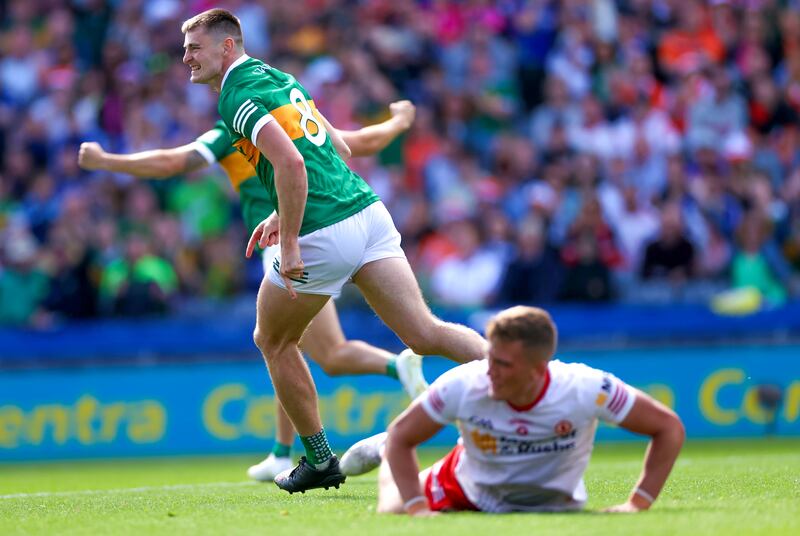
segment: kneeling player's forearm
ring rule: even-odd
[[[424,497],[419,480],[419,466],[416,455],[415,448],[405,443],[402,439],[392,435],[390,431],[385,448],[385,457],[391,469],[394,480],[400,494],[403,504],[407,504],[408,502],[420,497]]]
[[[629,499],[633,503],[646,508],[655,501],[662,489],[670,473],[682,446],[685,435],[683,426],[678,418],[674,417],[668,426],[653,435],[645,456],[643,472]]]

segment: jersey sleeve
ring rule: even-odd
[[[225,100],[220,108],[223,118],[232,131],[234,137],[241,136],[248,139],[257,147],[256,141],[258,134],[263,127],[274,119],[262,97],[257,92],[246,89],[238,89],[227,94]]]
[[[633,388],[610,373],[584,366],[581,376],[581,391],[586,403],[592,405],[594,414],[598,418],[606,422],[618,424],[627,416],[635,401],[636,396]]]
[[[194,149],[211,165],[220,161],[234,150],[231,144],[231,138],[229,133],[223,122],[219,121],[213,128],[207,131],[197,138],[193,145]]]
[[[432,419],[443,425],[453,422],[458,418],[458,412],[466,387],[466,381],[462,365],[449,370],[432,383],[425,393],[420,396],[420,402],[423,408]]]

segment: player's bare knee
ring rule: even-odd
[[[381,463],[378,474],[378,499],[376,508],[376,512],[385,514],[390,513],[403,513],[403,502],[399,491],[395,482],[394,477],[386,459],[384,458]]]
[[[283,335],[271,333],[268,331],[256,327],[253,334],[253,341],[268,361],[274,356],[279,355],[290,346],[297,343],[289,339]]]
[[[271,334],[266,330],[256,327],[253,334],[253,338],[254,342],[261,352],[266,355],[275,351],[277,346],[280,344],[274,334]]]
[[[255,344],[259,349],[264,354],[267,344],[267,343],[264,331],[256,327],[253,333],[253,340]]]

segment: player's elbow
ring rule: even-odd
[[[408,424],[402,415],[392,422],[387,429],[387,450],[390,444],[393,449],[410,449],[414,447],[413,441],[410,440],[410,435],[408,432]]]
[[[295,174],[305,176],[306,174],[306,170],[304,158],[298,153],[291,159],[289,165]]]
[[[142,162],[140,173],[154,178],[167,178],[182,174],[189,171],[185,158],[180,155],[176,155],[174,150],[165,150],[155,150],[148,154],[149,157]]]
[[[296,152],[285,155],[277,161],[272,162],[277,172],[294,177],[305,175],[305,162],[303,157],[299,152]]]
[[[359,132],[350,132],[346,137],[342,135],[342,140],[347,146],[350,152],[350,158],[369,156],[377,152],[378,146],[374,139],[363,135]]]
[[[188,171],[186,166],[180,163],[171,161],[165,162],[155,170],[154,176],[157,178],[166,178],[171,177],[185,173]]]
[[[384,454],[387,460],[391,463],[395,459],[404,457],[404,453],[408,453],[414,449],[405,443],[401,435],[398,435],[397,430],[391,427],[386,431],[388,432],[384,449]]]
[[[343,140],[338,148],[338,152],[340,156],[343,160],[348,161],[352,156],[352,152],[350,148]]]
[[[672,445],[677,449],[681,448],[685,440],[686,433],[685,428],[681,420],[675,412],[669,410],[662,419],[662,423],[657,432],[654,436]]]
[[[671,433],[674,438],[675,442],[679,448],[682,447],[686,437],[685,427],[680,418],[675,414],[673,414],[674,420],[670,426]]]
[[[399,435],[398,431],[397,420],[397,419],[391,422],[387,428],[387,445],[390,443],[394,444],[397,440]]]

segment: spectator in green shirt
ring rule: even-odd
[[[40,327],[47,324],[49,317],[41,306],[48,293],[49,283],[48,275],[37,265],[39,251],[35,240],[29,232],[22,230],[20,231],[9,231],[5,237],[2,257],[5,265],[0,264],[0,325],[11,325]]]
[[[112,260],[103,271],[100,286],[100,299],[103,308],[117,314],[135,316],[164,312],[169,309],[169,302],[177,290],[178,284],[177,275],[169,262],[153,253],[148,236],[141,234],[132,234],[127,237],[124,256]]]

